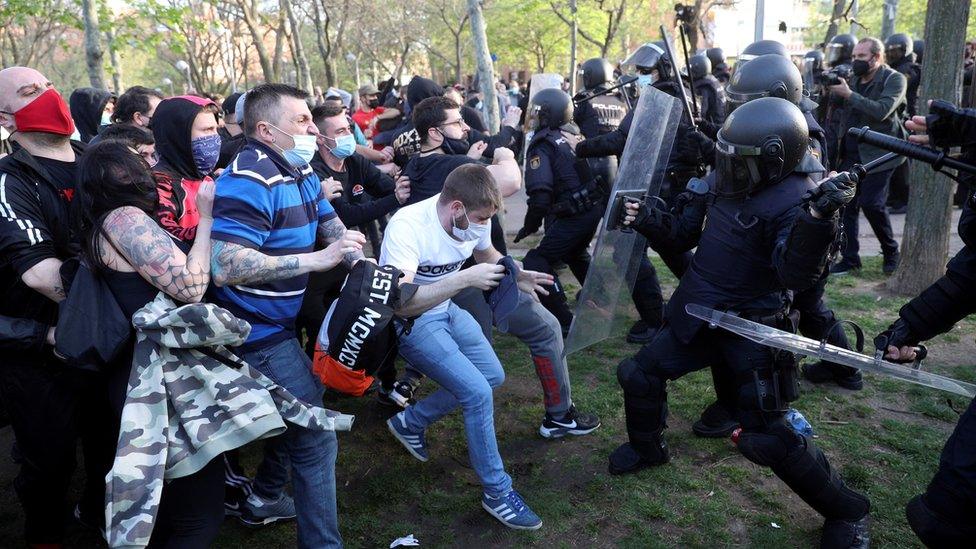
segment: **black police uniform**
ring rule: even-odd
[[[720,126],[724,123],[726,115],[725,96],[725,92],[721,82],[714,76],[709,74],[694,81],[695,90],[699,98],[701,105],[701,109],[700,114],[702,119],[714,125]]]
[[[582,135],[587,139],[595,138],[612,132],[618,128],[629,110],[626,102],[614,93],[606,93],[576,104],[573,114],[573,120],[579,128]],[[616,175],[618,164],[618,155],[609,155],[602,157],[589,158],[587,161],[593,173],[603,179],[611,188]],[[594,91],[599,92],[603,86],[598,86]]]
[[[528,207],[525,226],[534,229],[545,219],[546,223],[545,233],[538,246],[529,251],[524,258],[524,268],[556,275],[554,266],[565,262],[579,282],[584,283],[590,261],[588,247],[602,218],[607,195],[606,190],[592,175],[586,161],[577,158],[571,147],[558,129],[541,128],[534,135],[527,150],[527,166],[525,179]],[[568,332],[573,317],[563,288],[558,278],[548,296],[539,296],[543,304],[559,321],[564,332]]]

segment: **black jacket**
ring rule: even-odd
[[[14,153],[0,160],[0,215],[4,218],[0,226],[0,308],[0,314],[53,326],[57,318],[57,305],[46,297],[26,286],[21,279],[24,273],[45,259],[54,258],[64,260],[77,254],[79,250],[71,235],[69,219],[69,202],[63,197],[45,169],[24,148],[18,148]],[[25,328],[26,324],[3,322],[1,328],[17,331],[17,335],[24,335],[18,330],[25,329],[36,335],[37,327]],[[79,142],[72,142],[76,155],[81,155],[85,146]],[[7,341],[12,335],[6,332],[0,339]]]
[[[88,143],[98,134],[101,124],[101,117],[107,103],[114,97],[112,93],[104,90],[89,87],[74,90],[69,97],[69,105],[72,118],[83,142]]]
[[[377,219],[396,210],[400,205],[394,193],[395,183],[390,177],[379,170],[369,161],[357,153],[345,159],[345,172],[334,172],[317,153],[310,163],[313,170],[322,180],[333,178],[343,183],[343,194],[330,202],[341,221],[348,227],[358,226]]]

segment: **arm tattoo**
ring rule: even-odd
[[[328,245],[342,238],[347,229],[341,220],[337,216],[331,219],[320,223],[317,230],[318,241],[324,245]],[[360,249],[357,251],[344,254],[344,262],[347,267],[351,267],[355,262],[365,257]]]
[[[299,263],[299,258],[293,255],[279,256],[268,256],[258,251],[233,243],[222,241],[214,241],[212,249],[212,267],[214,279],[220,286],[239,284],[259,284],[294,277],[302,273]]]
[[[192,263],[177,247],[165,231],[152,219],[144,213],[133,208],[122,208],[112,212],[106,219],[104,225],[105,231],[116,248],[145,279],[162,291],[180,301],[189,301],[202,295],[209,282],[209,268]]]

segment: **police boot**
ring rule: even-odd
[[[735,417],[734,411],[717,400],[704,409],[698,421],[693,424],[692,429],[695,435],[705,438],[728,438],[739,427],[739,423]]]
[[[631,434],[631,441],[621,445],[610,455],[608,471],[612,475],[622,475],[636,472],[646,468],[667,463],[669,459],[669,452],[667,444],[662,435],[662,430],[647,436],[645,440],[636,441]]]
[[[822,531],[821,541],[820,545],[821,549],[868,549],[870,545],[869,527],[869,515],[865,516],[857,521],[835,520],[829,520],[825,521]]]
[[[832,382],[843,388],[854,391],[858,391],[863,389],[863,379],[861,371],[857,369],[821,360],[811,364],[804,364],[802,367],[802,374],[805,379],[815,384]]]

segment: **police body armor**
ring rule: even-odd
[[[618,128],[628,111],[627,105],[618,95],[610,93],[598,96],[582,104],[578,111],[576,123],[580,128],[585,138],[589,139],[612,132]],[[600,177],[608,186],[612,186],[615,178],[618,166],[618,157],[613,156],[586,159],[589,167],[593,174]]]
[[[734,199],[717,198],[708,210],[708,221],[701,237],[691,265],[669,302],[667,316],[678,339],[687,344],[703,326],[703,322],[686,314],[684,310],[686,303],[696,303],[721,310],[778,312],[786,307],[786,293],[771,260],[778,235],[770,234],[777,219],[798,206],[805,192],[814,188],[815,184],[806,174],[792,174],[783,180],[745,199]],[[711,174],[706,181],[714,179]]]
[[[701,164],[691,164],[676,159],[676,146],[672,151],[666,170],[666,175],[662,183],[659,196],[669,204],[674,196],[684,189],[690,179],[702,175]],[[671,80],[660,80],[653,83],[652,86],[674,97],[681,98],[681,93],[678,88],[678,84]],[[683,118],[677,129],[675,140],[676,144],[683,142],[688,132],[695,130]],[[685,84],[685,95],[691,100],[691,92]]]
[[[704,77],[695,80],[694,84],[697,95],[701,98],[702,108],[700,112],[703,119],[713,124],[720,126],[724,123],[726,115],[726,101],[724,88],[719,80],[710,73]]]
[[[605,205],[608,194],[608,188],[603,178],[594,175],[587,161],[576,157],[559,130],[544,128],[535,133],[529,145],[527,156],[530,162],[536,161],[535,149],[547,142],[555,153],[554,164],[557,168],[565,166],[570,162],[579,182],[576,186],[569,186],[564,178],[559,177],[559,171],[553,170],[552,189],[544,189],[550,192],[553,200],[549,215],[557,217],[568,217],[586,212],[593,208]],[[528,177],[526,183],[526,193],[531,194],[538,190]]]

